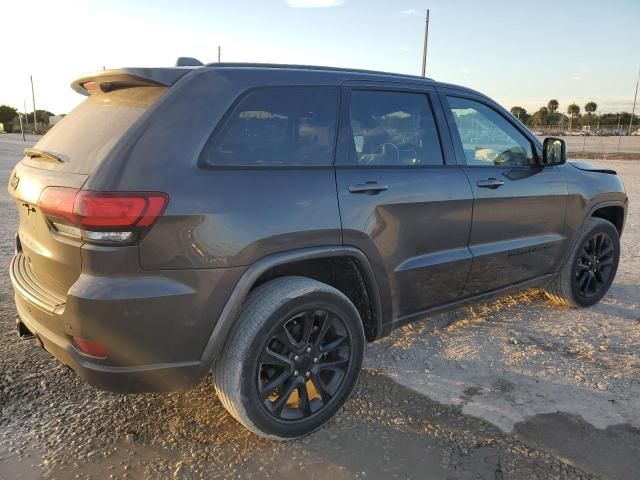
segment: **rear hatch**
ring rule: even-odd
[[[56,207],[44,209],[43,200],[45,190],[55,203],[66,200],[58,195],[53,197],[52,192],[75,194],[104,160],[115,145],[159,97],[167,88],[163,86],[134,86],[107,92],[96,91],[62,120],[39,141],[33,148],[25,150],[25,156],[17,165],[11,175],[8,188],[9,192],[15,199],[19,217],[19,228],[17,240],[17,254],[12,265],[12,274],[19,284],[37,304],[53,311],[63,306],[69,288],[79,277],[81,270],[81,248],[84,240],[69,228],[69,222],[59,221],[51,213]],[[75,197],[68,195],[72,206]]]

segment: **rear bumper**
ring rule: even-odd
[[[72,368],[78,375],[90,384],[100,389],[117,392],[151,392],[184,390],[194,387],[208,374],[211,364],[201,358],[208,335],[215,324],[215,318],[199,313],[207,310],[208,291],[200,292],[197,284],[215,286],[218,275],[215,271],[190,273],[190,277],[196,284],[189,286],[176,279],[163,278],[159,272],[134,278],[100,277],[82,274],[63,300],[47,298],[38,289],[35,278],[25,274],[22,255],[18,253],[11,262],[10,275],[15,294],[15,304],[20,320],[46,350],[58,360]],[[109,354],[106,359],[97,358],[81,353],[70,339],[75,335],[106,343]],[[198,276],[206,275],[208,283]]]
[[[91,385],[102,390],[124,393],[154,392],[184,390],[195,387],[207,374],[209,366],[199,362],[169,363],[127,367],[105,365],[94,362],[89,357],[79,353],[69,339],[50,330],[41,322],[37,321],[38,313],[34,314],[35,305],[30,305],[28,301],[17,292],[15,298],[17,311],[21,322],[36,338],[43,348],[58,360],[73,369],[77,375]]]

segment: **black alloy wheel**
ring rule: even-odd
[[[577,293],[584,298],[591,298],[601,293],[602,289],[609,285],[609,280],[614,268],[614,245],[611,238],[604,232],[598,232],[587,239],[583,244],[577,256],[575,270],[575,285]]]
[[[316,414],[329,405],[336,394],[340,389],[351,364],[351,340],[344,321],[335,313],[326,309],[313,308],[304,310],[284,319],[268,336],[258,360],[257,391],[260,403],[268,415],[279,421],[293,422],[306,419]]]

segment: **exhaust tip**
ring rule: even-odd
[[[26,339],[34,337],[33,333],[28,329],[24,323],[19,320],[16,321],[17,327],[17,331],[20,338]]]

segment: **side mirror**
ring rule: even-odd
[[[566,163],[567,157],[566,143],[562,139],[551,137],[544,138],[543,147],[543,155],[542,162],[544,167],[560,165]]]

